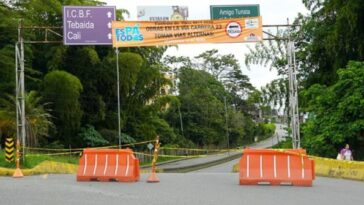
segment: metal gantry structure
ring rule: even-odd
[[[291,37],[289,32],[287,37],[279,37],[266,31],[262,31],[269,36],[269,37],[262,40],[274,40],[278,41],[281,40],[285,41],[286,46],[287,66],[287,72],[289,84],[288,90],[289,92],[289,107],[291,120],[290,121],[290,125],[292,136],[292,148],[296,149],[301,147],[300,142],[300,123],[299,119],[298,98],[298,90],[297,73],[298,73],[297,69],[295,51],[295,47],[294,42]],[[291,27],[300,26],[298,25],[290,25],[287,18],[287,24],[283,25],[263,25],[263,27],[274,27],[278,30],[282,27],[290,28]]]
[[[17,139],[21,141],[23,155],[22,156],[23,162],[25,159],[26,133],[26,125],[25,102],[25,82],[24,78],[25,74],[24,46],[24,44],[63,44],[63,39],[62,41],[63,35],[61,32],[63,27],[55,26],[23,26],[20,19],[18,27],[18,40],[15,45],[15,58],[16,80],[16,115],[17,135]],[[120,99],[120,95],[119,74],[118,57],[119,51],[117,48],[115,51],[117,62],[116,66],[117,72],[117,81],[118,115],[118,134],[119,148],[121,148],[121,138]],[[44,33],[41,39],[29,40],[24,40],[23,33],[24,30],[36,31],[40,33]]]
[[[298,90],[297,75],[297,71],[295,55],[295,48],[294,43],[290,39],[287,44],[287,48],[288,68],[289,90],[289,95],[290,103],[289,101],[291,116],[291,123],[292,141],[292,145],[294,149],[300,148],[300,126],[299,119],[298,98]]]
[[[25,95],[24,72],[24,45],[23,38],[21,34],[22,31],[19,25],[18,32],[18,41],[15,45],[15,57],[16,89],[16,124],[17,136],[17,140],[21,141],[21,143],[23,146],[23,152],[24,154],[26,135],[26,129],[25,106]],[[23,160],[25,159],[23,154]]]
[[[23,20],[19,20],[18,31],[18,40],[15,45],[15,69],[16,77],[15,75],[16,83],[16,88],[15,92],[16,96],[16,114],[17,140],[21,141],[22,153],[22,160],[25,161],[25,148],[27,143],[26,130],[26,126],[25,99],[25,63],[24,44],[60,44],[64,41],[56,39],[64,37],[58,30],[62,30],[62,27],[50,26],[23,26],[22,21]],[[30,31],[35,31],[43,33],[42,39],[36,40],[25,40],[23,33],[25,30]]]
[[[61,44],[64,42],[59,38],[63,38],[63,34],[61,34],[62,27],[52,26],[23,26],[21,19],[18,28],[18,40],[15,45],[15,53],[16,93],[16,115],[17,139],[21,141],[23,155],[22,153],[23,161],[25,158],[26,134],[26,124],[25,101],[25,83],[24,76],[25,67],[24,44]],[[296,79],[297,70],[295,60],[295,53],[294,42],[289,38],[283,38],[270,33],[266,31],[262,31],[269,37],[262,40],[274,40],[278,41],[282,40],[287,42],[288,75],[289,83],[290,106],[291,114],[291,120],[292,138],[293,148],[300,148],[299,113],[298,106],[297,83],[297,77]],[[121,147],[120,105],[119,70],[117,62],[117,80],[118,88],[117,92],[118,98],[118,127],[119,147]],[[23,33],[24,30],[38,31],[44,34],[43,38],[38,40],[24,40]],[[283,25],[263,25],[263,28],[274,28],[278,29],[284,27],[291,27],[296,25],[285,24]],[[118,60],[119,52],[117,48],[115,52]],[[228,130],[227,135],[228,137]]]

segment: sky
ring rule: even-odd
[[[292,22],[298,13],[308,13],[301,0],[127,0],[104,0],[108,5],[117,7],[117,9],[121,8],[126,9],[130,12],[130,17],[125,16],[125,20],[137,20],[137,6],[170,6],[175,5],[184,6],[188,6],[189,14],[189,20],[197,20],[210,19],[210,5],[234,5],[259,4],[260,8],[260,13],[263,20],[263,25],[270,24],[287,24],[287,18]],[[249,76],[251,82],[256,88],[260,88],[278,77],[276,71],[263,66],[252,66],[249,70],[244,63],[244,55],[249,52],[246,46],[254,47],[254,43],[232,43],[230,44],[201,44],[179,45],[178,48],[174,47],[168,49],[165,55],[178,56],[188,56],[192,58],[207,50],[218,49],[220,54],[234,54],[239,61],[244,74]]]

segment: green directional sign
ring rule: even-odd
[[[249,17],[253,17],[260,16],[260,9],[258,4],[254,5],[211,5],[210,8],[210,15],[211,19],[223,19],[232,18]]]

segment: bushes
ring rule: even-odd
[[[255,135],[261,139],[265,139],[271,137],[275,132],[275,128],[276,130],[275,124],[267,123],[259,123],[257,127],[256,128],[256,133]]]
[[[109,142],[103,138],[99,132],[95,130],[93,126],[89,125],[85,125],[87,126],[83,128],[81,128],[81,132],[78,134],[78,138],[82,140],[82,145],[83,147],[87,147],[91,146],[92,147],[103,146],[109,144]]]

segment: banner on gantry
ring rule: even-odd
[[[160,46],[166,45],[189,44],[212,43],[233,43],[254,42],[261,41],[263,37],[262,26],[262,17],[248,17],[246,18],[229,19],[207,20],[173,21],[112,21],[112,36],[113,47],[127,47],[150,46]]]

